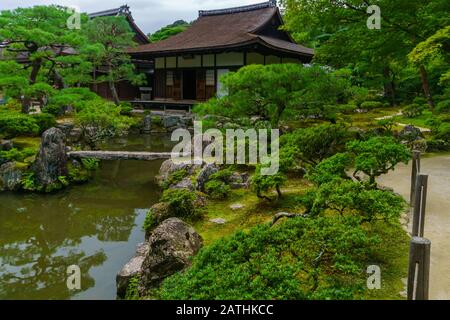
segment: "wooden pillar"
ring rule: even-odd
[[[423,237],[424,233],[425,214],[426,208],[427,187],[428,181],[428,175],[419,174],[416,179],[415,188],[415,192],[413,214],[413,223],[412,236]]]
[[[416,179],[418,172],[420,172],[420,155],[421,155],[420,151],[413,150],[412,168],[411,181],[410,201],[410,206],[414,206],[415,189]]]
[[[407,294],[408,300],[428,300],[429,292],[429,279],[430,259],[431,243],[428,239],[417,237],[412,237],[410,244],[409,269],[408,272],[408,283]]]

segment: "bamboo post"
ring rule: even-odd
[[[413,215],[413,221],[412,236],[424,237],[424,227],[425,219],[426,203],[427,191],[428,179],[428,175],[419,174],[416,179],[415,188],[414,204]]]
[[[421,155],[420,151],[415,150],[413,151],[412,164],[412,169],[411,182],[410,201],[410,206],[414,206],[415,189],[416,179],[418,172],[420,172],[420,155]]]
[[[408,281],[407,296],[408,300],[428,300],[429,288],[430,255],[431,243],[428,239],[417,237],[412,237],[410,244],[409,269],[408,272]]]

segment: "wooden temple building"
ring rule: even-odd
[[[134,102],[146,106],[170,105],[189,106],[217,95],[223,94],[221,89],[220,76],[228,72],[237,70],[243,66],[251,64],[306,63],[311,61],[314,53],[312,49],[297,44],[288,33],[280,28],[283,24],[283,20],[275,0],[263,3],[226,9],[206,11],[200,11],[198,19],[185,31],[160,42],[145,44],[129,49],[129,53],[135,61],[150,61],[154,66],[147,85],[136,98]]]

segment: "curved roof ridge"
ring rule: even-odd
[[[243,6],[229,8],[212,10],[200,10],[199,13],[199,17],[206,16],[220,15],[237,13],[250,11],[264,9],[266,8],[277,7],[276,0],[271,0],[266,2]]]

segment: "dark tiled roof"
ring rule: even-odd
[[[231,48],[249,44],[257,43],[271,48],[284,51],[288,51],[293,54],[311,56],[313,55],[313,50],[288,41],[258,35],[257,31],[272,19],[275,15],[279,15],[278,9],[273,1],[269,1],[264,3],[248,6],[218,10],[206,11],[200,11],[198,19],[185,31],[160,42],[142,45],[128,50],[129,53],[142,53],[165,54],[172,52],[180,52],[197,51],[208,49]]]

